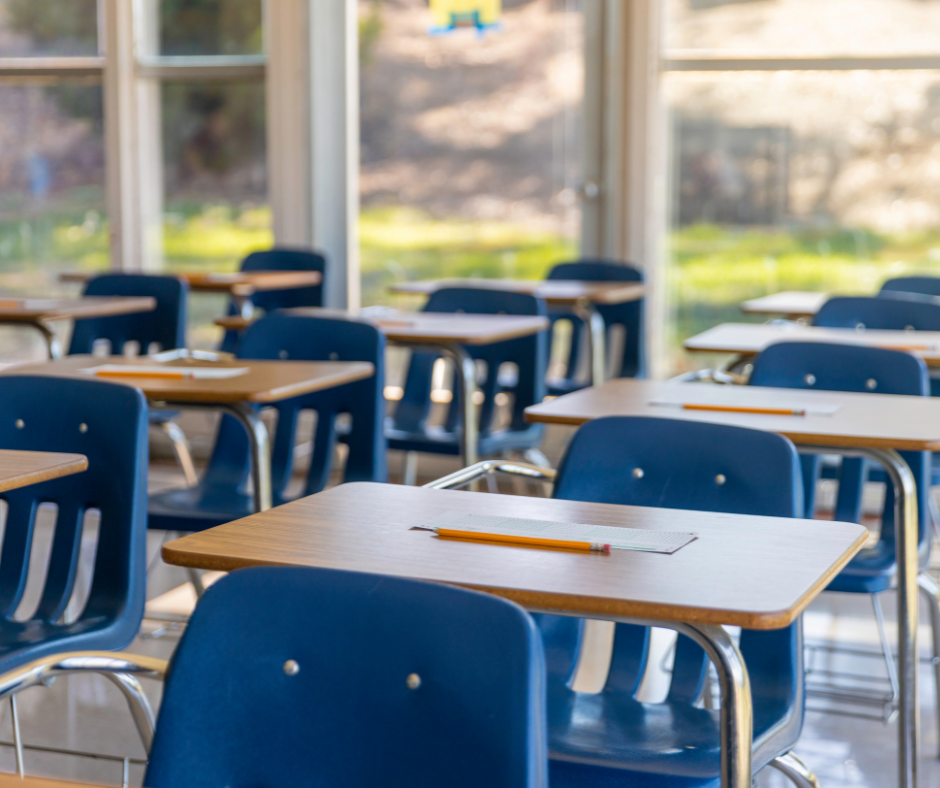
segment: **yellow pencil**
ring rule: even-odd
[[[97,370],[95,374],[98,376],[111,377],[148,377],[161,378],[182,379],[194,376],[190,373],[186,373],[175,371],[169,371],[156,369],[152,371],[116,370]]]
[[[769,408],[738,406],[710,405],[706,404],[683,404],[682,408],[687,410],[710,411],[775,415],[806,416],[806,411],[802,409],[776,408]]]
[[[610,544],[594,543],[582,541],[551,539],[504,534],[497,534],[441,528],[434,528],[435,533],[440,537],[486,541],[492,541],[523,545],[548,547],[607,553],[611,550]]]

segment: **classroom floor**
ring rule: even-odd
[[[108,754],[112,759],[97,759],[27,750],[26,757],[27,774],[97,782],[106,785],[121,785],[126,767],[129,786],[141,785],[144,754],[122,696],[109,682],[96,676],[59,679],[52,687],[31,689],[18,697],[22,732],[26,744]],[[885,788],[896,784],[896,725],[882,722],[808,710],[802,738],[795,752],[815,771],[823,788]],[[879,639],[869,600],[844,594],[825,594],[813,603],[804,620],[808,643],[837,638],[840,644],[860,650],[878,649]],[[940,784],[939,741],[932,667],[923,660],[919,681],[922,720],[921,785]],[[177,606],[186,593],[167,594],[187,581],[186,571],[163,564],[158,557],[162,534],[150,534],[149,554],[152,558],[148,594],[162,610]],[[868,677],[885,676],[883,661],[873,658],[818,652],[817,668],[845,670]],[[172,630],[153,638],[164,625],[149,620],[127,651],[169,658],[178,639]],[[659,666],[668,661],[670,635],[659,631],[654,641],[658,654],[649,662],[656,667],[646,678],[641,691],[650,701],[662,696],[669,677]],[[8,703],[0,703],[0,771],[14,771]],[[150,476],[151,492],[180,484],[182,480],[172,464],[160,460],[152,465]],[[595,650],[595,660],[585,659],[577,688],[586,689],[603,681],[604,645]],[[419,484],[458,469],[457,459],[425,457],[419,468]],[[572,430],[552,427],[546,435],[545,452],[556,463]],[[765,769],[758,779],[759,788],[774,788],[791,785],[784,777]],[[886,592],[882,600],[889,636],[893,638],[895,596]],[[159,683],[143,680],[156,709],[160,693]],[[928,657],[929,630],[922,626],[919,641],[924,660]],[[400,474],[400,458],[392,457],[392,481]],[[34,552],[37,561],[43,561],[41,549]],[[504,492],[524,492],[507,487]],[[604,643],[603,632],[597,642]]]

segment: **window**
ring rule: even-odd
[[[9,294],[56,292],[58,271],[79,266],[104,269],[109,263],[107,211],[105,197],[105,163],[103,106],[96,8],[96,0],[5,0],[0,3],[0,123],[0,289]],[[35,338],[28,333],[7,329],[0,334],[0,340],[11,355],[30,352]]]
[[[429,32],[433,22],[426,0],[360,0],[361,145],[360,228],[363,305],[390,301],[386,288],[394,280],[452,276],[541,278],[553,263],[578,255],[580,231],[581,128],[584,85],[583,0],[504,0],[500,29],[483,33],[465,29],[438,36]]]
[[[671,134],[670,262],[669,273],[674,322],[673,357],[677,366],[697,359],[682,359],[677,341],[722,321],[743,319],[738,309],[740,300],[784,289],[871,293],[890,275],[940,268],[940,211],[935,198],[940,186],[940,32],[940,6],[915,0],[874,0],[863,14],[845,14],[837,5],[789,0],[742,2],[719,0],[668,0],[663,87]]]

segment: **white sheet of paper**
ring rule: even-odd
[[[677,408],[681,408],[685,405],[697,405],[746,408],[753,407],[799,411],[803,410],[808,415],[831,416],[840,410],[841,404],[824,404],[794,401],[785,399],[763,400],[751,404],[739,397],[731,397],[723,389],[736,387],[695,385],[696,391],[683,390],[684,386],[678,385],[676,390],[650,401],[649,405]],[[715,389],[706,392],[700,389]]]
[[[497,515],[484,515],[453,511],[447,511],[416,527],[421,529],[448,528],[458,530],[519,536],[592,542],[610,544],[612,549],[635,550],[670,554],[698,538],[694,533],[625,528],[569,522],[505,517]]]
[[[240,376],[249,372],[248,368],[228,367],[164,366],[166,365],[156,366],[111,365],[107,364],[79,370],[87,374],[95,375],[101,372],[116,372],[131,375],[139,372],[143,377],[152,376],[154,372],[179,373],[190,379],[226,379]]]

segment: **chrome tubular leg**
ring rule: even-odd
[[[45,341],[49,358],[54,360],[62,358],[62,349],[60,340],[53,330],[45,322],[39,321],[32,324],[42,335]]]
[[[601,385],[606,379],[607,358],[606,351],[606,324],[592,303],[585,301],[579,301],[575,306],[573,311],[588,326],[591,346],[591,357],[592,385]]]
[[[753,722],[751,693],[747,671],[739,649],[727,632],[721,626],[698,624],[669,625],[676,630],[692,638],[704,649],[714,665],[718,675],[721,693],[720,716],[721,738],[721,788],[750,788],[752,783],[751,760],[753,741]]]
[[[194,588],[197,599],[201,597],[205,591],[205,587],[199,570],[188,566],[187,571],[190,583]]]
[[[940,724],[940,586],[932,576],[926,573],[920,573],[918,577],[918,586],[927,604],[931,625],[931,633],[933,644],[933,664],[935,676],[935,694],[937,705],[938,724]]]
[[[898,733],[899,745],[899,788],[916,788],[919,738],[919,714],[916,684],[918,659],[916,643],[918,610],[918,517],[915,480],[908,465],[895,450],[867,449],[863,454],[885,467],[894,487],[896,502],[896,551],[898,566],[898,664],[900,697]]]
[[[896,702],[898,698],[898,683],[897,672],[891,647],[885,626],[883,613],[880,600],[877,594],[871,594],[871,599],[883,652],[887,672],[892,691],[892,703]]]
[[[17,772],[20,778],[25,778],[25,770],[23,748],[17,707],[15,695],[10,696],[11,719]]]
[[[241,295],[232,293],[232,299],[240,316],[248,321],[252,318],[254,311],[253,300],[250,295]]]
[[[405,455],[403,475],[403,484],[407,486],[415,486],[417,481],[418,463],[418,453],[415,451],[407,451]]]
[[[199,482],[189,445],[185,435],[179,426],[173,421],[160,422],[159,427],[170,441],[179,466],[183,473],[189,488],[194,486]]]
[[[248,403],[233,403],[225,406],[224,411],[236,417],[247,431],[250,443],[252,480],[254,493],[254,504],[256,513],[272,508],[271,454],[269,433],[261,419]]]
[[[798,788],[819,788],[819,783],[814,773],[801,760],[791,753],[787,753],[771,761],[769,765],[782,773]]]
[[[455,361],[455,374],[461,386],[463,414],[463,423],[460,437],[461,447],[461,456],[464,467],[474,465],[478,459],[478,453],[479,431],[477,421],[477,405],[474,401],[474,396],[477,392],[476,373],[476,368],[473,360],[462,346],[455,344],[446,347],[446,352]]]
[[[138,679],[129,673],[104,673],[123,693],[136,726],[145,751],[149,755],[153,740],[155,725],[155,717],[151,706]]]

